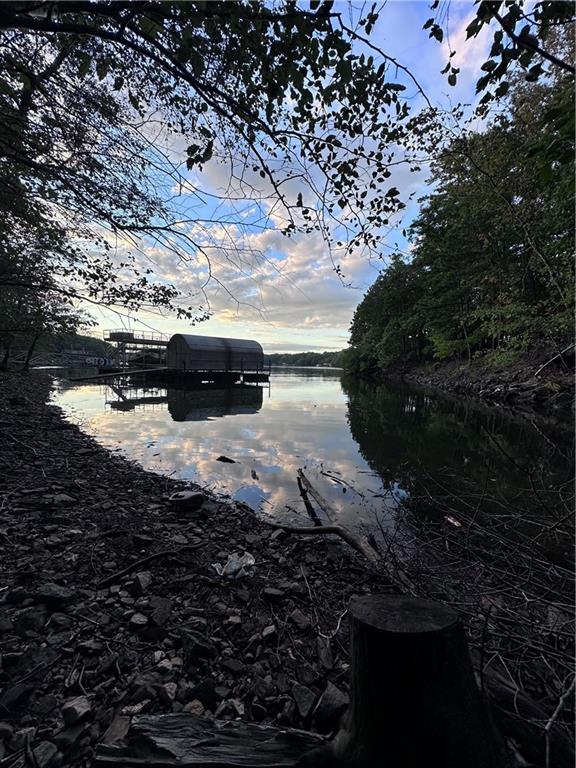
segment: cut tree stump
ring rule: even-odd
[[[308,766],[350,766],[366,768],[501,768],[508,765],[503,742],[495,731],[486,705],[477,686],[462,625],[453,611],[439,604],[410,597],[374,595],[352,599],[349,610],[351,622],[351,665],[352,677],[351,706],[335,739],[308,756],[304,762]]]
[[[323,737],[297,730],[285,730],[246,722],[212,720],[187,713],[133,717],[126,737],[107,745],[101,743],[92,764],[94,768],[109,768],[113,766],[125,768],[147,767],[152,768],[167,768],[173,766],[181,768],[273,768],[292,768],[296,766],[301,756],[324,742]]]

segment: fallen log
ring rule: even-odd
[[[307,512],[310,517],[314,523],[315,526],[321,526],[322,523],[309,499],[308,494],[301,480],[300,475],[297,478],[297,484]]]
[[[272,523],[268,523],[274,527],[282,529],[289,533],[293,533],[309,535],[319,535],[332,534],[336,535],[361,554],[376,568],[382,565],[380,554],[371,546],[367,537],[359,536],[336,523],[337,514],[329,503],[311,483],[304,473],[302,469],[298,469],[297,474],[298,485],[302,495],[310,495],[314,499],[329,521],[330,525],[319,524],[319,517],[315,512],[309,513],[315,523],[315,527],[298,527]],[[311,505],[309,499],[306,508]]]
[[[94,768],[135,768],[145,766],[149,768],[168,768],[173,765],[182,768],[206,768],[210,766],[221,768],[294,768],[302,755],[324,742],[323,737],[295,729],[287,730],[246,722],[212,720],[186,713],[134,717],[125,737],[109,744],[100,744],[92,764]]]
[[[375,566],[381,566],[380,558],[367,542],[366,543],[341,526],[333,525],[326,526],[324,525],[305,527],[299,527],[269,522],[266,523],[272,527],[290,533],[308,535],[335,535],[339,537],[346,543],[368,559]]]

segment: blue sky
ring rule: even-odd
[[[156,274],[196,293],[199,302],[209,303],[214,317],[190,330],[196,333],[259,339],[267,352],[286,352],[336,350],[347,346],[349,325],[355,308],[386,261],[372,261],[358,254],[343,261],[344,282],[335,272],[328,250],[318,234],[299,235],[287,240],[275,227],[274,215],[266,228],[259,220],[262,208],[241,201],[234,207],[218,207],[206,197],[202,203],[197,198],[184,195],[180,202],[183,211],[191,217],[208,218],[216,213],[227,221],[256,222],[257,226],[238,228],[228,223],[222,233],[244,246],[242,252],[211,251],[211,271],[216,278],[200,293],[198,288],[208,277],[207,265],[201,262],[183,265],[165,249],[147,242],[143,248]],[[442,45],[430,38],[422,26],[431,15],[428,2],[397,1],[386,0],[379,21],[371,36],[372,41],[413,73],[434,106],[449,108],[458,102],[472,103],[480,66],[486,60],[490,42],[488,29],[476,39],[465,41],[465,29],[474,11],[473,3],[442,0],[438,12],[446,36]],[[390,254],[396,245],[406,252],[409,246],[400,233],[418,211],[417,198],[427,192],[425,165],[419,174],[410,173],[406,167],[397,168],[389,182],[399,188],[402,199],[412,198],[396,228],[388,234],[381,254]],[[189,330],[184,322],[143,312],[135,320],[91,307],[90,311],[98,323],[97,331],[120,326],[146,327],[169,334]],[[210,162],[197,181],[206,190],[218,195],[228,184],[229,165]],[[441,71],[447,64],[450,49],[457,50],[451,61],[461,69],[456,87],[450,87]],[[400,72],[396,80],[407,85],[406,95],[416,110],[423,101],[416,87]],[[193,229],[194,238],[210,246],[210,240],[200,222]],[[171,146],[170,150],[177,154],[183,148]]]

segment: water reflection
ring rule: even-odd
[[[176,388],[170,387],[166,388],[123,386],[107,386],[105,401],[113,411],[130,411],[158,406],[166,406],[172,419],[177,422],[192,421],[199,421],[237,414],[254,414],[262,407],[263,397],[263,388],[259,386],[234,386],[220,389],[206,386],[193,389]]]
[[[54,398],[70,417],[108,447],[117,447],[148,469],[195,482],[226,493],[265,513],[292,517],[305,515],[296,484],[296,471],[301,466],[347,524],[378,519],[385,525],[392,523],[397,507],[423,480],[450,485],[450,494],[461,486],[492,487],[513,495],[527,482],[525,467],[537,466],[548,484],[555,486],[564,481],[570,470],[573,451],[568,432],[554,426],[514,417],[499,409],[487,408],[459,398],[439,397],[407,387],[389,385],[377,387],[343,379],[339,370],[317,369],[273,370],[270,390],[257,387],[199,390],[103,387],[94,385],[73,386],[60,379]],[[236,463],[224,464],[216,459],[225,454]]]

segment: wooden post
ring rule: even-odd
[[[440,604],[403,596],[372,595],[353,599],[349,609],[351,624],[351,704],[340,731],[331,743],[308,756],[302,764],[379,768],[383,766],[402,768],[503,768],[508,765],[503,745],[496,732],[476,683],[463,628],[456,614]]]

